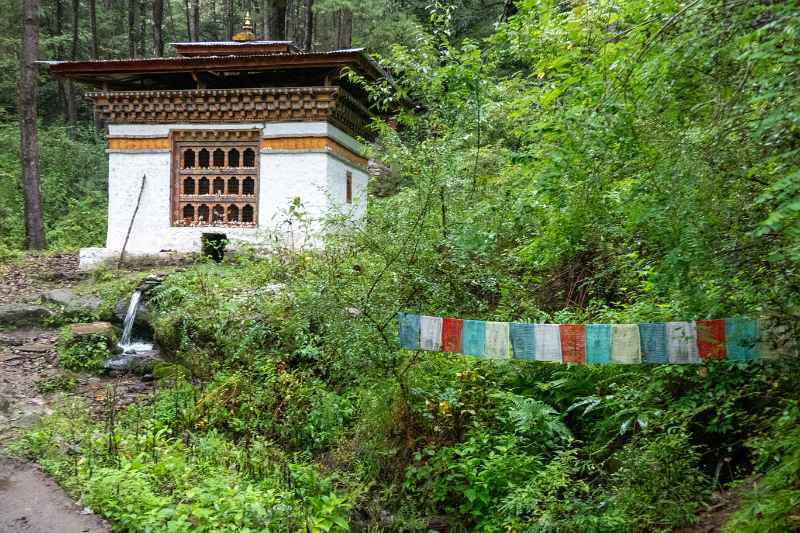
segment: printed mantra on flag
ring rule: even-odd
[[[704,360],[752,361],[761,358],[777,357],[792,351],[785,342],[788,329],[772,321],[741,318],[679,322],[629,324],[540,324],[499,322],[436,317],[401,312],[398,318],[400,345],[406,349],[458,353],[495,359],[512,359],[585,364],[681,363],[699,363]]]

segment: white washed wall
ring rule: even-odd
[[[199,250],[202,233],[224,232],[235,247],[236,241],[265,242],[275,233],[286,235],[289,229],[286,222],[289,205],[295,197],[299,197],[311,222],[310,231],[319,231],[319,221],[332,211],[339,213],[343,212],[360,221],[366,210],[367,173],[329,152],[261,150],[258,228],[171,227],[170,218],[170,152],[165,150],[119,151],[109,150],[109,212],[106,250],[86,251],[84,268],[91,268],[98,258],[117,255],[122,248],[137,201],[142,175],[147,176],[140,207],[133,225],[126,250],[132,255],[151,255],[163,252],[189,252]],[[363,149],[353,138],[328,123],[299,123],[272,123],[259,125],[263,137],[328,136],[359,154]],[[171,129],[244,129],[251,126],[246,124],[208,125],[184,124],[160,125],[110,125],[110,136],[153,138],[165,137]],[[345,178],[347,169],[353,173],[353,205],[345,204]]]
[[[356,221],[361,221],[366,213],[368,176],[365,171],[337,157],[329,157],[327,161],[328,168],[327,172],[328,206],[329,212],[338,215],[345,215]],[[349,170],[352,174],[352,204],[346,204],[346,174]]]

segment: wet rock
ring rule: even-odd
[[[281,293],[286,289],[286,285],[282,283],[271,283],[266,285],[262,289],[264,293],[272,295],[276,295]]]
[[[141,282],[137,288],[137,290],[141,291],[143,294],[148,292],[162,283],[164,278],[163,275],[151,275],[146,278]]]
[[[50,310],[40,305],[22,304],[13,303],[11,304],[0,304],[0,325],[18,327],[39,325],[53,314]]]
[[[49,291],[41,296],[43,302],[62,306],[66,312],[94,312],[98,310],[102,304],[102,300],[98,297],[94,295],[80,295],[70,289],[63,288],[60,288]]]
[[[120,354],[109,359],[105,362],[104,367],[107,371],[121,373],[130,372],[138,374],[150,374],[156,364],[161,361],[159,352],[155,350],[147,351]]]
[[[67,341],[67,346],[77,346],[85,342],[89,342],[94,343],[98,337],[105,339],[108,350],[113,351],[117,343],[117,333],[115,328],[110,322],[97,322],[73,324],[69,326],[71,336]]]
[[[34,412],[28,412],[22,416],[16,421],[15,425],[20,428],[29,428],[35,425],[41,418],[41,414]]]
[[[146,304],[142,300],[139,305],[137,313],[134,322],[135,325],[141,327],[149,327],[151,318],[151,316]],[[129,304],[130,304],[130,297],[125,297],[127,298],[120,299],[115,306],[114,311],[114,316],[119,322],[123,322],[126,316]]]

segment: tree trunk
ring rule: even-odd
[[[23,0],[23,32],[21,73],[19,90],[21,133],[21,155],[26,235],[26,245],[28,249],[44,249],[46,245],[43,222],[41,196],[38,169],[37,108],[37,67],[35,62],[38,58],[39,8],[39,0]]]
[[[255,31],[260,39],[264,40],[268,39],[268,27],[267,4],[267,0],[262,0],[259,2],[255,2],[253,5],[256,10],[254,17],[254,21]]]
[[[191,40],[192,30],[192,22],[191,11],[190,7],[189,0],[184,0],[186,20],[187,40]]]
[[[226,38],[228,40],[232,40],[234,33],[233,13],[232,0],[224,0],[224,19]]]
[[[99,57],[98,52],[98,38],[96,14],[96,0],[89,0],[89,10],[90,22],[91,40],[90,53],[92,59],[96,59]]]
[[[77,120],[77,104],[75,94],[74,85],[72,81],[67,81],[66,86],[67,120],[67,130],[71,138],[75,136],[75,127]],[[72,0],[72,7],[73,12],[72,23],[72,33],[71,52],[70,56],[73,61],[78,60],[79,42],[79,14],[80,4],[79,0]]]
[[[224,35],[226,32],[224,17],[224,12],[221,16],[223,20],[219,20],[217,16],[216,4],[215,0],[209,0],[209,2],[206,9],[208,14],[207,19],[213,22],[212,26],[213,32],[210,37],[206,34],[206,39],[217,41],[224,40],[220,35],[220,30]]]
[[[147,57],[147,47],[146,38],[147,34],[146,5],[146,0],[140,0],[138,13],[139,19],[139,35],[140,39],[139,46],[139,57]]]
[[[286,40],[286,27],[287,5],[287,0],[265,0],[264,16],[266,20],[266,39],[271,40]]]
[[[163,57],[164,53],[163,26],[163,19],[164,9],[163,0],[153,0],[153,9],[152,13],[153,21],[153,44],[154,52],[157,57]]]
[[[199,26],[200,20],[199,13],[200,9],[199,4],[199,0],[190,0],[191,11],[190,16],[190,41],[199,41]]]
[[[136,0],[128,0],[128,39],[129,57],[133,59],[136,55],[135,23],[136,21]]]
[[[80,4],[79,0],[73,0],[72,3],[73,14],[72,23],[72,31],[71,56],[71,60],[76,60],[78,56],[79,40],[79,22],[80,24],[79,14]]]
[[[314,15],[313,10],[314,0],[307,0],[307,3],[305,13],[304,35],[303,40],[303,49],[306,51],[311,51],[313,45],[314,27]]]
[[[336,36],[335,47],[338,49],[347,49],[352,47],[352,32],[353,14],[351,9],[341,9],[336,11]]]
[[[505,0],[502,14],[500,20],[502,21],[506,21],[517,13],[518,9],[514,1],[515,0]]]
[[[55,0],[55,36],[59,38],[63,35],[64,19],[64,12],[62,0]],[[64,115],[64,121],[68,123],[69,117],[67,103],[66,85],[64,80],[59,77],[57,81],[59,101],[61,102]],[[61,60],[65,59],[65,55],[64,48],[59,39],[59,43],[56,48],[56,55],[57,59]]]

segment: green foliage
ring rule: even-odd
[[[512,435],[493,435],[475,431],[466,441],[453,446],[436,449],[426,448],[416,453],[413,464],[406,469],[405,490],[416,505],[422,504],[430,513],[440,510],[447,514],[457,513],[475,524],[476,529],[484,530],[496,523],[495,511],[497,501],[506,496],[511,488],[529,477],[541,467],[541,460],[534,451],[528,449],[524,440]]]
[[[116,531],[209,531],[302,530],[318,532],[339,532],[349,530],[347,521],[353,497],[336,489],[332,479],[321,475],[311,466],[298,461],[291,462],[268,442],[251,441],[234,444],[214,431],[182,437],[176,431],[189,419],[194,408],[190,387],[176,383],[172,389],[161,394],[152,406],[135,406],[120,415],[118,420],[103,427],[83,416],[81,406],[71,405],[33,429],[16,446],[16,451],[34,457],[67,488],[78,493],[86,505],[114,521]]]
[[[110,348],[110,340],[105,336],[97,334],[92,334],[77,336],[73,335],[68,327],[63,327],[60,332],[56,347],[58,354],[60,366],[66,369],[76,371],[96,371],[101,369],[104,362],[111,355]]]
[[[77,386],[76,377],[72,372],[63,372],[41,379],[36,382],[36,388],[41,393],[64,392],[73,392]]]
[[[564,366],[527,362],[477,361],[451,354],[412,353],[398,348],[393,319],[400,310],[483,319],[570,322],[635,322],[747,315],[777,317],[792,330],[800,299],[796,278],[798,251],[798,12],[794,3],[759,3],[643,1],[579,3],[521,0],[517,13],[482,41],[461,38],[470,24],[455,6],[434,2],[423,17],[399,17],[414,28],[405,44],[389,46],[383,60],[398,82],[364,87],[379,109],[410,99],[420,106],[397,111],[397,130],[376,122],[380,137],[373,154],[393,169],[392,185],[370,203],[365,226],[326,234],[319,250],[289,246],[266,258],[246,250],[219,263],[203,262],[170,276],[152,296],[157,341],[185,367],[192,383],[171,384],[151,403],[133,408],[112,428],[55,417],[26,437],[24,449],[121,527],[338,531],[358,522],[366,529],[597,532],[674,530],[691,524],[713,489],[763,475],[727,526],[731,532],[797,528],[797,358],[749,363],[711,362],[701,365]],[[286,211],[286,219],[309,225],[299,199]],[[11,222],[5,247],[18,247],[22,230]],[[319,7],[321,16],[345,5],[328,1]]]
[[[649,437],[640,435],[608,460],[619,465],[610,477],[613,512],[624,517],[627,528],[638,531],[670,530],[677,524],[692,523],[698,504],[708,496],[708,483],[699,468],[700,454],[691,443],[688,435],[679,429],[673,427],[666,432]]]
[[[39,166],[45,227],[49,246],[53,249],[72,250],[85,246],[98,246],[105,240],[105,228],[107,197],[106,169],[107,163],[103,140],[92,131],[82,131],[76,139],[70,139],[62,126],[41,127],[39,133],[40,153]],[[24,225],[19,144],[19,128],[14,124],[0,123],[0,257],[13,255],[11,251],[21,249],[24,243]]]
[[[754,480],[752,490],[744,496],[741,508],[725,524],[725,532],[740,532],[744,533],[789,531],[797,528],[800,521],[797,514],[800,507],[800,428],[800,409],[796,400],[788,403],[782,413],[776,417],[768,434],[754,439],[750,444],[757,456],[757,467],[764,477],[760,475]]]

